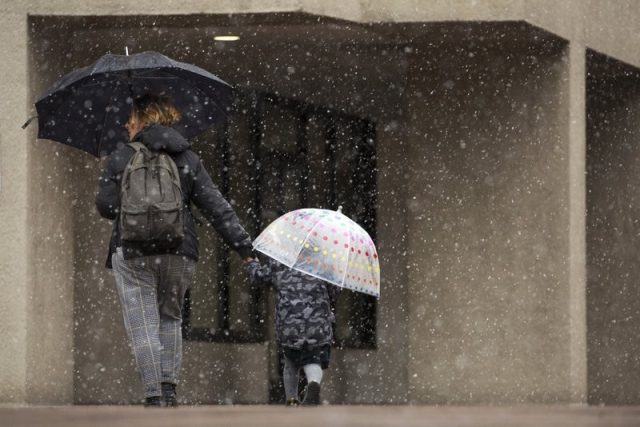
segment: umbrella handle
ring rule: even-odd
[[[26,127],[35,119],[39,117],[37,115],[33,115],[35,116],[31,116],[22,126],[22,129],[26,129]]]

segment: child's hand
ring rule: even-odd
[[[271,280],[271,269],[268,263],[262,266],[260,260],[256,257],[248,257],[243,259],[243,267],[246,271],[248,275],[249,281],[253,285],[261,285],[267,286],[272,285]]]

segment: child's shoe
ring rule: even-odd
[[[294,398],[290,398],[285,402],[285,406],[289,406],[296,407],[300,405],[300,403],[298,399]]]
[[[304,399],[302,403],[303,406],[314,406],[319,405],[320,401],[320,384],[312,380],[307,386],[305,395]]]
[[[176,385],[172,383],[164,382],[161,384],[162,390],[162,395],[165,403],[167,407],[177,407],[178,405],[176,391]]]

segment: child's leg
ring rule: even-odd
[[[320,364],[308,364],[303,367],[308,382],[313,381],[320,384],[323,376],[323,372]]]
[[[283,379],[285,391],[286,399],[288,400],[292,398],[299,400],[298,393],[298,372],[299,370],[291,360],[284,355],[284,360]]]
[[[320,404],[320,383],[322,379],[323,372],[320,364],[313,363],[304,365],[304,371],[308,381],[305,396],[303,400],[302,404],[306,406],[314,406]]]

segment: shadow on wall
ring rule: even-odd
[[[637,331],[640,326],[640,288],[637,283],[640,278],[640,264],[637,257],[640,252],[640,197],[638,191],[640,182],[640,70],[594,51],[588,51],[587,64],[587,245],[588,402],[592,404],[640,404],[640,388],[636,376],[640,369],[640,342]]]

